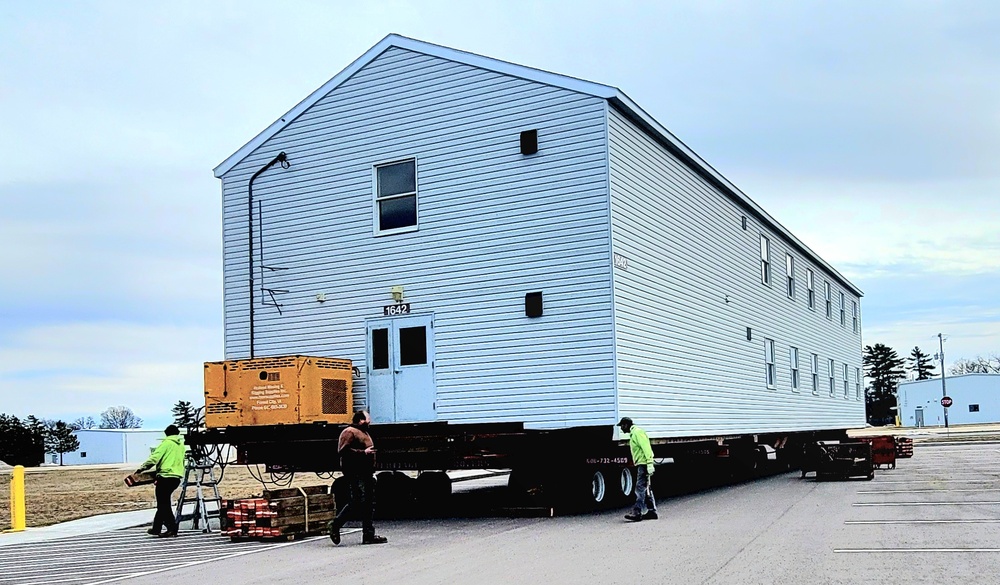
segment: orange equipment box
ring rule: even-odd
[[[352,364],[350,360],[307,356],[283,356],[205,363],[205,421],[208,428],[327,422],[333,424],[350,423],[352,418]]]

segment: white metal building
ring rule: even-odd
[[[614,424],[621,415],[634,416],[653,437],[849,428],[862,425],[860,290],[617,89],[390,34],[214,169],[223,191],[225,342],[227,359],[297,354],[350,358],[362,372],[355,385],[356,406],[367,406],[376,422],[524,422],[526,427],[546,429]],[[288,167],[274,163],[281,152]]]
[[[967,374],[946,377],[944,390],[954,402],[948,410],[948,423],[952,425],[1000,422],[1000,374]],[[899,383],[898,398],[901,421],[904,426],[939,426],[944,424],[944,407],[940,404],[943,396],[942,379],[939,377],[926,380]]]
[[[96,464],[140,463],[145,460],[165,436],[162,430],[130,429],[86,429],[73,431],[81,445],[76,452],[62,454],[63,465]],[[49,453],[47,457],[49,462],[59,464],[59,454]]]

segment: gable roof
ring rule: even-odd
[[[390,48],[395,47],[571,91],[588,95],[605,100],[707,180],[761,221],[783,236],[793,247],[829,272],[837,280],[849,290],[860,297],[864,293],[793,235],[763,209],[636,104],[618,88],[508,62],[413,39],[395,34],[389,34],[360,57],[296,105],[214,169],[214,175],[219,179],[256,149],[316,103]]]

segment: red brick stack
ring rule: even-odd
[[[334,499],[327,486],[312,486],[308,487],[264,491],[263,496],[223,501],[221,533],[234,539],[292,539],[299,536],[322,534],[326,532],[327,523],[335,517],[336,509]]]

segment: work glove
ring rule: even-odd
[[[655,467],[654,463],[648,463],[646,466],[648,475],[653,475],[655,471]]]

